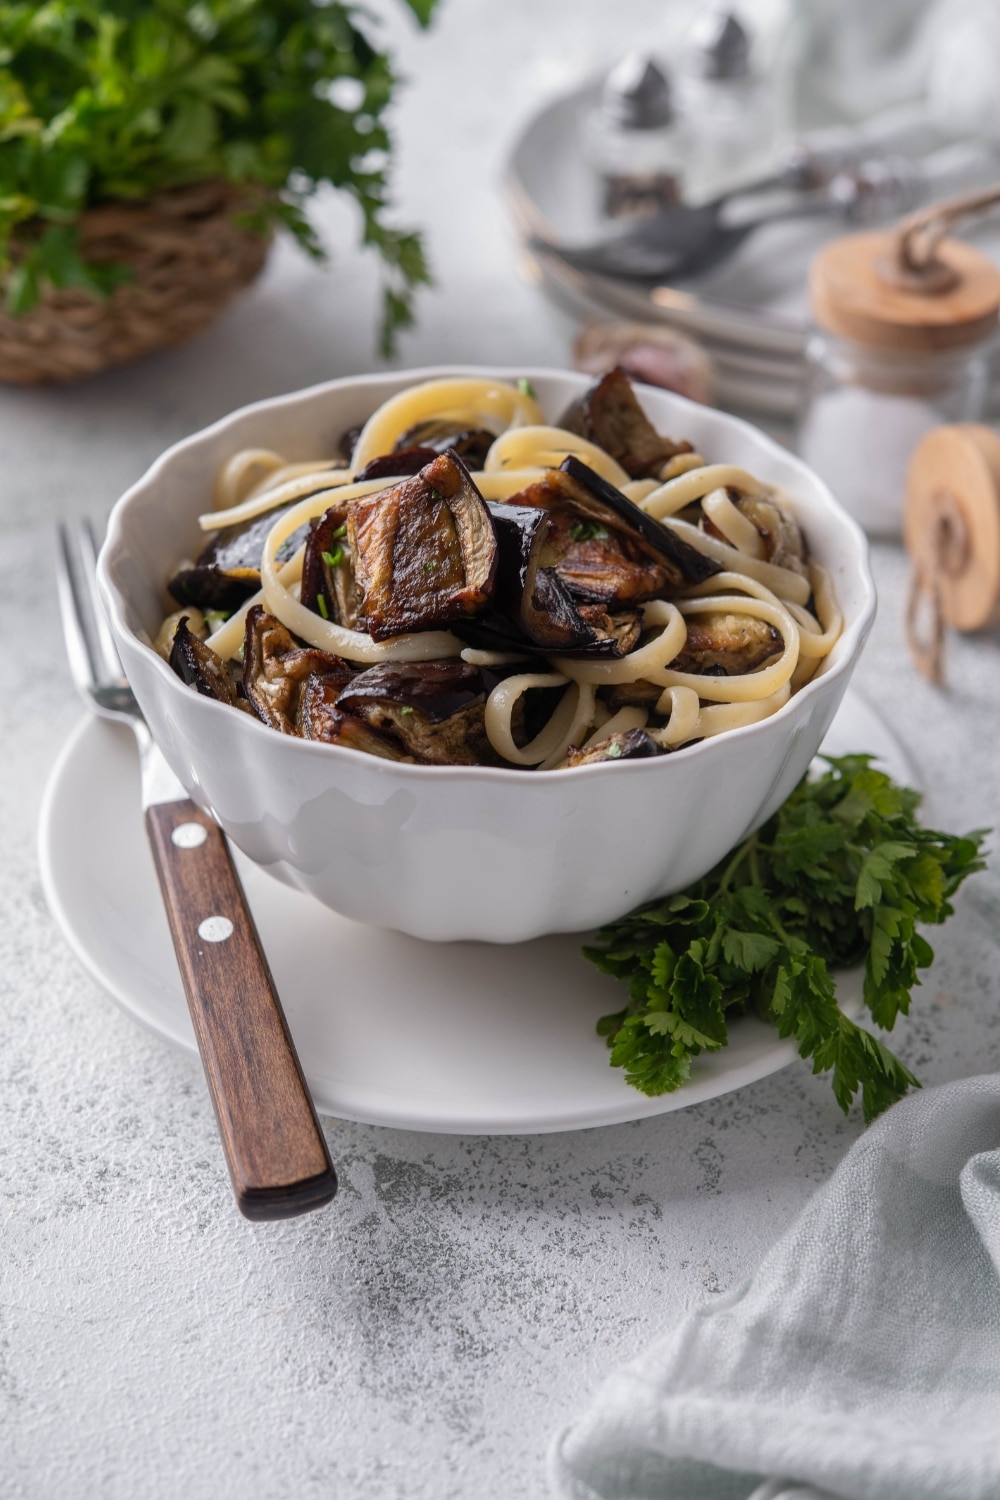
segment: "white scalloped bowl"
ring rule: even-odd
[[[286,737],[187,688],[148,644],[169,605],[164,583],[179,559],[199,549],[198,514],[206,508],[215,470],[231,453],[249,446],[271,447],[295,459],[331,453],[341,432],[363,421],[382,401],[414,382],[449,375],[530,377],[545,412],[554,419],[589,382],[584,376],[541,370],[506,371],[446,368],[339,380],[246,407],[169,449],[116,505],[99,563],[100,588],[127,674],[160,748],[193,798],[214,816],[232,841],[261,867],[348,917],[434,940],[521,941],[548,933],[586,930],[699,878],[776,809],[803,775],[834,717],[874,617],[875,597],[863,534],[806,466],[752,426],[664,391],[639,387],[641,401],[659,431],[690,439],[710,461],[735,462],[784,490],[818,560],[831,570],[846,628],[820,673],[771,718],[658,758],[543,772],[475,767],[428,767],[395,764],[357,751]]]

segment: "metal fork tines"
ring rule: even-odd
[[[127,719],[142,732],[146,729],[139,708],[127,680],[98,596],[96,580],[97,547],[93,529],[89,521],[58,523],[57,588],[67,652],[74,683],[90,708],[106,716]]]

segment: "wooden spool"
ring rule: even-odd
[[[970,423],[941,426],[926,435],[913,452],[908,472],[903,536],[914,570],[906,623],[912,651],[918,668],[932,681],[942,682],[944,627],[968,632],[1000,625],[1000,437],[990,427]],[[929,634],[921,630],[920,615],[929,609]]]

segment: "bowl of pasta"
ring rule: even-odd
[[[520,941],[549,933],[587,930],[701,877],[779,806],[805,772],[832,721],[875,614],[864,536],[807,466],[749,424],[612,372],[596,381],[563,371],[448,369],[342,379],[243,409],[169,449],[115,506],[98,568],[102,596],[126,672],[156,740],[190,794],[259,866],[346,916],[432,940]]]

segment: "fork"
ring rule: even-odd
[[[306,1085],[269,968],[224,835],[214,820],[189,799],[157,747],[126,678],[96,590],[96,542],[89,523],[60,524],[56,584],[73,681],[91,712],[131,726],[138,743],[146,830],[237,1204],[247,1219],[272,1220],[290,1217],[324,1206],[336,1194],[337,1178]]]

